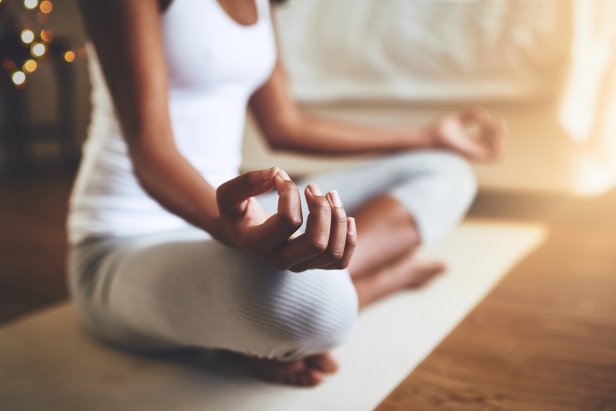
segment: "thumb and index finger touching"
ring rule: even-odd
[[[494,159],[500,154],[507,138],[508,133],[504,122],[502,118],[487,111],[487,110],[479,108],[475,108],[460,113],[458,117],[460,121],[465,134],[468,134],[468,138],[464,139],[464,149],[471,157],[485,160]]]
[[[244,173],[226,182],[219,186],[216,192],[218,206],[221,217],[227,219],[233,219],[243,216],[247,205],[247,200],[251,198],[270,191],[275,186],[275,176],[281,171],[277,167],[273,167],[265,170],[255,170]]]
[[[294,233],[300,228],[303,220],[300,194],[298,188],[285,171],[273,166],[271,169],[250,171],[224,183],[217,189],[217,199],[221,218],[228,220],[240,219],[245,214],[249,198],[268,192],[274,187],[279,195],[277,212],[258,226],[251,227],[250,232],[251,241],[261,250],[273,249],[284,243]]]

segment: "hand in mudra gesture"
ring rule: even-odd
[[[357,232],[354,219],[347,216],[338,194],[333,191],[323,196],[316,184],[311,184],[305,188],[305,196],[309,210],[305,233],[298,232],[303,220],[300,195],[297,187],[284,171],[274,168],[270,169],[250,171],[222,184],[216,192],[221,224],[230,245],[259,258],[277,269],[287,269],[298,272],[313,268],[340,269],[348,266],[357,241]],[[255,196],[268,192],[275,187],[279,197],[277,213],[268,216],[259,205]]]
[[[430,136],[435,145],[455,151],[473,160],[489,162],[496,160],[502,152],[507,136],[507,132],[504,121],[499,117],[483,109],[476,108],[447,115],[436,121],[428,130]]]

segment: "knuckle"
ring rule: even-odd
[[[332,216],[337,219],[342,221],[346,222],[346,212],[344,208],[342,207],[333,207],[332,210]]]
[[[339,230],[344,230],[346,231],[347,224],[347,220],[346,215],[344,212],[340,213],[341,212],[336,212],[333,216],[333,224],[335,224]]]
[[[303,220],[302,216],[297,213],[296,213],[290,212],[292,213],[287,213],[281,214],[281,220],[285,227],[286,227],[295,231],[301,227]]]
[[[258,171],[250,171],[246,173],[246,179],[248,183],[252,186],[260,185],[263,181],[262,177]]]
[[[342,258],[344,254],[344,250],[339,248],[333,248],[335,249],[328,250],[326,254],[328,258],[334,261],[338,261]]]
[[[355,235],[351,235],[353,236],[348,236],[348,237],[345,244],[345,248],[348,249],[355,248],[355,247],[357,243],[357,236]]]
[[[327,239],[326,239],[322,236],[316,236],[312,238],[311,237],[309,244],[311,250],[317,253],[324,253],[327,249]]]
[[[330,212],[330,207],[328,202],[326,198],[321,196],[322,197],[315,197],[313,201],[314,201],[313,206],[316,210],[321,210],[319,211],[327,210],[327,212]]]
[[[298,191],[298,189],[296,185],[293,181],[289,180],[283,180],[283,187],[285,190],[292,191]]]

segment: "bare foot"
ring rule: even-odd
[[[335,359],[328,353],[322,353],[305,357],[291,361],[282,361],[252,357],[243,357],[244,363],[260,377],[267,380],[279,383],[297,386],[311,387],[320,384],[324,379],[326,374],[331,374],[337,371],[338,365]]]
[[[443,262],[434,260],[430,261],[422,261],[413,256],[409,256],[370,275],[353,279],[358,295],[360,308],[403,289],[414,288],[418,288],[426,284],[437,275],[445,271],[446,266]]]
[[[446,264],[437,260],[423,261],[416,258],[411,258],[409,262],[399,267],[396,267],[394,271],[398,271],[400,276],[400,280],[404,287],[409,288],[418,288],[424,286],[432,279],[446,270]]]

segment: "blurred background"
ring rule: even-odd
[[[547,221],[567,203],[593,204],[611,196],[616,171],[616,0],[479,0],[457,1],[381,0],[291,0],[275,9],[281,54],[286,64],[293,94],[307,110],[334,117],[374,124],[425,124],[442,114],[467,106],[483,105],[506,118],[511,136],[504,159],[497,164],[476,166],[481,191],[471,213],[475,216]],[[89,84],[84,47],[87,41],[75,0],[0,0],[0,300],[0,323],[66,298],[65,273],[65,222],[67,201],[89,120]],[[267,167],[276,164],[296,175],[343,166],[358,159],[336,160],[269,153],[253,124],[248,121],[244,151],[244,169]]]

